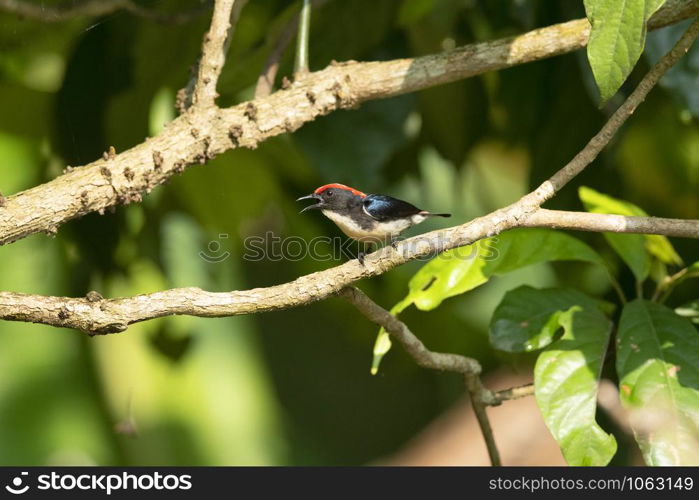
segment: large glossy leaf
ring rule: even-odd
[[[563,336],[546,349],[537,359],[534,375],[537,403],[547,426],[559,444],[566,460],[570,465],[583,466],[599,466],[608,464],[616,451],[617,445],[614,437],[603,430],[595,420],[598,383],[613,324],[596,307],[586,308],[575,306],[556,317],[564,330]]]
[[[666,264],[680,265],[682,260],[666,237],[658,235],[648,235],[604,233],[604,237],[612,247],[630,268],[639,281],[645,280],[650,273],[652,260],[651,255]],[[647,216],[648,214],[639,207],[627,201],[619,200],[607,195],[598,192],[588,187],[579,187],[579,196],[585,207],[589,212],[598,213],[614,214],[628,216]]]
[[[574,260],[603,264],[601,257],[592,249],[581,241],[565,233],[536,228],[512,230],[495,237],[485,239],[470,245],[445,252],[434,258],[419,270],[410,281],[408,295],[391,309],[392,314],[398,314],[412,304],[422,310],[430,310],[439,306],[443,300],[466,292],[487,282],[491,276],[501,275],[534,264],[551,261]],[[375,343],[372,373],[376,373],[381,359],[391,346],[385,330],[381,329]]]
[[[497,349],[509,352],[527,352],[543,348],[552,342],[556,333],[560,328],[559,318],[562,313],[575,306],[579,306],[592,310],[598,309],[597,302],[577,290],[556,288],[546,289],[536,289],[529,286],[521,286],[506,293],[506,294],[496,309],[491,320],[489,331],[490,343]]]
[[[646,35],[646,22],[655,11],[663,4],[665,0],[584,0],[587,16],[591,25],[591,31],[587,49],[588,58],[603,102],[612,97],[626,79],[638,60],[644,48]]]
[[[466,292],[488,281],[490,277],[504,274],[524,267],[543,262],[567,260],[575,260],[601,264],[601,259],[598,254],[583,242],[565,233],[544,229],[519,229],[506,232],[498,236],[491,238],[441,254],[429,262],[414,275],[409,284],[408,305],[413,302],[420,310],[430,310],[439,306],[444,299]]]
[[[643,300],[635,300],[624,307],[620,322],[617,340],[617,370],[620,381],[621,402],[630,411],[630,421],[647,465],[699,465],[699,333],[691,323],[663,305]]]

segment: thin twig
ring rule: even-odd
[[[611,284],[619,299],[622,304],[627,304],[628,300],[625,294],[621,285],[617,279],[612,273],[607,264],[605,262],[605,270]]]
[[[304,0],[299,18],[299,26],[297,40],[296,53],[294,70],[295,76],[301,76],[307,74],[309,69],[308,61],[309,47],[310,18],[311,14],[311,0]]]
[[[282,30],[265,62],[263,69],[258,78],[254,95],[255,99],[267,96],[271,94],[273,90],[276,77],[279,67],[281,59],[288,46],[298,31],[300,12],[291,18],[286,24]],[[311,5],[313,9],[317,9],[329,0],[312,0]]]
[[[340,290],[339,295],[355,306],[369,320],[385,328],[388,333],[403,346],[406,351],[416,362],[420,366],[431,369],[461,373],[467,375],[480,374],[481,367],[477,360],[456,354],[434,352],[429,350],[410,330],[405,324],[389,312],[374,302],[369,297],[356,287],[347,287]]]
[[[505,401],[517,399],[530,396],[534,394],[535,388],[533,384],[526,384],[526,385],[514,387],[499,391],[493,393],[493,399],[489,404],[493,406],[498,405]]]
[[[584,231],[644,234],[662,234],[666,236],[695,238],[699,238],[699,220],[693,219],[678,219],[651,217],[626,216],[607,214],[540,209],[527,217],[522,223],[523,227],[548,227],[554,229],[563,229]]]
[[[487,414],[487,405],[483,400],[482,395],[485,391],[478,375],[468,374],[465,377],[466,386],[469,392],[471,403],[482,434],[484,439],[490,460],[492,466],[501,466],[502,464],[500,456],[495,439],[494,433]]]
[[[687,279],[695,277],[699,277],[699,271],[690,272],[690,268],[686,267],[672,275],[667,277],[659,282],[652,297],[653,301],[665,302],[674,289],[674,288]]]
[[[464,374],[467,387],[475,414],[483,435],[492,465],[496,466],[501,465],[500,457],[495,442],[492,429],[485,408],[493,399],[493,395],[482,386],[479,375],[481,371],[480,364],[474,359],[459,355],[434,352],[427,349],[424,345],[410,330],[405,324],[389,312],[377,304],[361,291],[355,287],[347,287],[340,291],[339,295],[356,307],[366,318],[385,329],[393,339],[397,340],[418,365],[427,368],[438,370],[455,372]]]

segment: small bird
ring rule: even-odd
[[[437,216],[450,218],[451,214],[441,213],[432,213],[418,208],[408,202],[385,195],[375,194],[367,194],[342,184],[333,183],[324,185],[316,189],[312,194],[301,197],[297,201],[311,199],[316,200],[315,204],[305,207],[301,212],[313,209],[318,209],[331,220],[348,236],[362,243],[385,243],[390,242],[394,247],[400,233],[410,227],[420,223],[429,217]],[[359,259],[362,264],[364,254],[359,254]]]

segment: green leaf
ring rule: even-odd
[[[504,274],[534,264],[551,261],[574,260],[603,264],[598,254],[583,242],[567,234],[546,229],[518,229],[503,233],[499,236],[482,240],[474,244],[452,250],[439,255],[424,266],[414,275],[409,284],[409,293],[404,302],[412,303],[422,310],[430,310],[439,306],[443,300],[466,292],[488,281],[490,277]]]
[[[678,265],[682,264],[682,260],[666,237],[657,235],[619,234],[615,233],[604,233],[604,237],[610,245],[631,269],[638,281],[644,281],[648,276],[651,269],[651,255],[666,264]],[[648,216],[648,214],[639,207],[627,201],[619,200],[607,195],[598,192],[588,187],[582,186],[579,190],[579,196],[587,211],[594,213],[614,214],[628,216]]]
[[[631,269],[637,281],[642,282],[650,275],[652,261],[650,256],[646,251],[644,236],[637,234],[626,234],[604,233],[604,237],[614,250]]]
[[[647,465],[699,465],[699,335],[695,327],[686,319],[679,316],[663,305],[643,300],[635,300],[625,306],[621,316],[617,340],[617,370],[620,381],[621,402],[629,411],[631,425]]]
[[[382,327],[381,327],[374,344],[373,353],[372,365],[370,370],[372,375],[377,375],[381,361],[391,348],[392,344],[388,332]],[[407,297],[399,302],[390,310],[391,314],[396,315],[396,316],[411,304]]]
[[[584,0],[587,16],[591,25],[591,30],[587,50],[588,57],[603,103],[612,97],[626,79],[635,65],[644,49],[646,34],[646,24],[651,15],[663,4],[665,0]]]
[[[388,333],[382,326],[376,338],[373,350],[373,357],[371,369],[371,374],[375,376],[378,372],[380,363],[383,357],[392,348],[392,342]]]
[[[535,394],[538,405],[547,426],[559,444],[567,463],[576,466],[602,466],[608,464],[617,449],[615,438],[600,428],[595,419],[598,383],[613,324],[596,307],[586,308],[575,306],[557,316],[558,321],[564,330],[563,336],[549,347],[538,357],[534,372]]]
[[[439,306],[443,300],[466,292],[487,282],[491,276],[501,275],[531,265],[547,261],[576,260],[604,265],[601,257],[592,249],[581,241],[567,234],[546,229],[535,228],[508,231],[496,237],[488,238],[472,244],[445,252],[434,258],[419,270],[409,282],[409,294],[390,311],[396,315],[412,304],[422,310],[430,310]],[[381,358],[388,350],[380,350],[379,355],[375,352],[371,372],[376,374]],[[382,336],[388,334],[380,332],[375,345],[379,345]]]
[[[491,320],[489,331],[490,342],[496,349],[509,352],[527,352],[543,348],[552,342],[556,333],[560,329],[559,316],[564,312],[575,306],[580,306],[592,310],[598,309],[597,302],[577,290],[554,288],[539,290],[526,285],[507,292],[495,311]]]

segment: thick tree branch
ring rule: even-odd
[[[492,466],[501,466],[502,464],[498,448],[495,441],[495,437],[487,413],[487,408],[488,404],[484,400],[484,395],[491,394],[482,385],[481,379],[478,375],[468,374],[465,377],[465,383],[469,393],[472,406],[482,434],[483,436]]]
[[[194,87],[192,100],[193,106],[204,107],[213,107],[215,100],[218,96],[216,88],[219,77],[223,68],[235,25],[242,9],[247,0],[215,0],[213,15],[210,27],[204,38],[202,46],[202,54],[198,66],[198,75]]]
[[[396,249],[388,246],[366,257],[363,264],[354,261],[323,271],[303,276],[292,282],[267,288],[215,293],[193,288],[174,289],[133,297],[104,300],[53,297],[0,292],[0,319],[34,322],[74,328],[92,334],[122,332],[132,323],[173,314],[212,317],[238,315],[294,307],[322,299],[363,278],[379,275],[405,262],[469,244],[512,228],[534,226],[530,219],[542,203],[552,196],[591,162],[661,77],[687,50],[699,33],[699,19],[691,26],[674,47],[653,67],[627,99],[605,124],[600,132],[565,166],[535,190],[511,205],[459,226],[424,234],[399,243]],[[605,229],[617,231],[644,225],[634,218],[619,225],[619,216],[600,216],[596,214],[578,214],[574,228],[581,229],[583,215],[591,221],[596,230]],[[132,183],[135,177],[122,171],[120,177],[113,175],[106,165],[101,165],[102,187],[119,192],[122,179]],[[201,135],[197,129],[189,128],[189,133],[202,141],[204,159],[217,138]],[[163,155],[151,157],[155,170],[165,170]],[[188,113],[169,126],[187,126],[186,117],[192,120],[196,113]],[[545,226],[550,226],[557,212],[544,211]],[[89,175],[88,168],[83,168],[62,177]],[[20,195],[9,199],[6,207],[0,211],[0,221],[10,206],[10,201],[19,199]],[[167,144],[163,151],[175,150],[182,145]],[[654,219],[652,223],[655,227],[660,219]],[[278,93],[270,96],[267,101],[277,97]],[[162,134],[152,142],[162,140]],[[671,229],[677,230],[674,220]],[[250,122],[260,124],[248,116]],[[238,134],[234,139],[239,140],[243,137]],[[258,119],[257,109],[254,118]]]
[[[673,219],[648,218],[652,223],[639,222],[637,217],[610,216],[603,214],[574,214],[575,223],[568,223],[568,212],[544,211],[543,223],[537,223],[539,210],[525,216],[523,199],[507,208],[479,218],[462,225],[421,235],[402,241],[395,250],[389,246],[364,258],[364,266],[354,260],[336,267],[301,277],[292,282],[265,288],[226,292],[210,292],[195,288],[180,288],[131,297],[108,299],[53,297],[6,292],[0,292],[0,319],[42,323],[55,326],[72,328],[91,334],[117,333],[126,330],[129,324],[170,315],[187,315],[203,317],[220,317],[264,312],[301,306],[323,299],[338,292],[358,280],[382,274],[406,262],[472,243],[506,230],[521,227],[564,227],[570,229],[596,231],[635,232],[664,234],[661,220],[694,224],[694,232],[681,235],[699,238],[699,221],[677,221]],[[667,232],[677,236],[676,228],[671,224]],[[558,213],[562,218],[556,223]]]
[[[477,360],[456,354],[435,352],[428,349],[410,330],[404,323],[370,299],[366,294],[354,287],[350,286],[340,290],[339,295],[355,306],[366,318],[385,329],[394,340],[398,341],[418,365],[430,369],[460,373],[464,375],[466,386],[469,392],[473,408],[483,435],[492,465],[496,466],[501,465],[501,461],[486,410],[487,405],[499,404],[501,400],[495,402],[495,395],[483,387],[480,377],[481,367]]]
[[[398,341],[419,366],[430,369],[460,373],[466,375],[480,375],[481,367],[477,360],[456,354],[430,351],[410,330],[404,323],[370,299],[367,295],[355,287],[350,286],[340,290],[339,295],[355,306],[366,318],[378,325],[384,327],[393,339]]]
[[[180,24],[185,23],[200,15],[211,7],[212,0],[206,0],[199,5],[188,11],[172,13],[155,11],[145,8],[130,0],[85,0],[81,2],[55,6],[45,6],[44,2],[36,3],[26,0],[0,0],[0,10],[16,14],[25,18],[48,23],[61,22],[76,18],[87,17],[98,17],[110,14],[120,10],[126,11],[136,16],[145,18],[161,24]]]
[[[54,233],[61,224],[88,213],[139,200],[143,195],[192,164],[205,163],[209,158],[236,147],[254,147],[267,138],[292,131],[320,116],[341,108],[353,107],[365,101],[411,92],[490,71],[549,57],[582,48],[587,40],[589,26],[586,20],[578,20],[537,30],[517,37],[465,46],[443,53],[419,58],[367,63],[350,62],[332,65],[324,70],[312,73],[289,88],[257,100],[226,109],[206,106],[204,112],[195,107],[173,121],[159,135],[112,158],[97,161],[83,167],[68,169],[65,174],[47,183],[9,197],[4,208],[0,208],[0,244],[5,244],[38,232]],[[652,20],[651,27],[679,20],[699,12],[699,0],[685,2],[670,1]],[[529,212],[562,185],[561,181],[575,174],[587,158],[579,158],[557,178],[531,196]],[[649,87],[664,72],[654,70],[652,79],[645,82],[640,98],[629,99],[621,114],[627,117],[644,97]],[[211,100],[215,94],[215,82],[210,79],[202,95]],[[607,135],[614,130],[606,129],[597,140],[595,150],[599,152]],[[686,50],[690,42],[686,37],[678,51]],[[213,52],[221,60],[223,46]],[[199,72],[203,80],[210,71]]]
[[[546,227],[554,229],[561,229],[600,232],[635,233],[640,234],[656,234],[674,237],[699,238],[699,220],[691,220],[648,217],[633,217],[605,214],[595,214],[583,212],[574,212],[539,209],[528,216],[520,223],[521,227]]]

